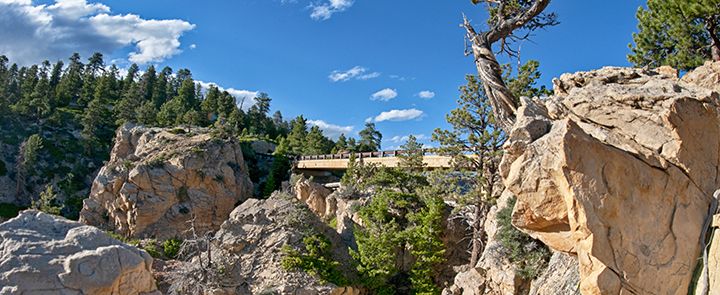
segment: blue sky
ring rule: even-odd
[[[21,0],[0,0],[0,37],[6,44],[0,44],[0,53],[22,62],[39,62],[41,58],[67,57],[72,51],[89,52],[98,50],[122,66],[127,66],[129,59],[157,65],[191,69],[196,79],[237,90],[268,92],[273,99],[272,107],[290,118],[302,114],[307,118],[330,124],[328,131],[359,131],[368,118],[373,118],[384,135],[384,149],[402,144],[394,140],[410,134],[430,136],[434,128],[447,126],[443,118],[453,107],[465,74],[476,73],[471,58],[463,55],[463,31],[459,26],[463,12],[481,29],[486,18],[481,7],[471,5],[469,0],[440,1],[384,0],[316,0],[252,0],[206,1],[155,0],[151,1],[107,0],[85,2],[81,0],[39,1]],[[537,33],[532,41],[521,44],[521,60],[536,59],[540,61],[544,84],[563,73],[593,69],[608,65],[625,66],[631,35],[636,29],[635,11],[646,1],[624,0],[601,1],[597,0],[576,1],[554,0],[548,10],[559,13],[560,25]],[[52,33],[58,38],[52,47],[36,45],[48,38],[31,38],[49,26],[68,34]],[[39,7],[52,17],[51,24],[39,14],[30,20],[28,7]],[[382,121],[389,117],[417,118],[401,121]],[[26,12],[13,14],[8,7]],[[382,90],[375,99],[371,95]]]

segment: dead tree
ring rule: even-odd
[[[558,24],[557,17],[554,13],[546,14],[542,12],[549,6],[550,0],[470,0],[474,4],[485,3],[490,16],[488,20],[488,30],[478,33],[468,19],[465,16],[462,26],[466,31],[466,42],[470,42],[471,51],[466,49],[466,55],[472,54],[475,59],[475,63],[486,94],[490,99],[497,125],[508,133],[515,121],[515,114],[518,107],[518,99],[507,86],[503,80],[502,68],[497,59],[492,46],[500,41],[499,53],[505,53],[512,57],[517,56],[517,51],[511,48],[513,42],[529,39],[534,30]]]

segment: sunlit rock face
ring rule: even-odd
[[[85,200],[79,221],[111,230],[133,237],[150,237],[162,239],[188,236],[191,224],[198,233],[218,230],[235,206],[252,196],[252,185],[239,143],[232,139],[214,138],[206,128],[177,129],[146,128],[139,126],[125,125],[118,129],[110,160],[100,171],[93,184],[89,198]]]
[[[0,294],[87,294],[98,295],[105,294],[122,295],[147,294],[160,295],[156,288],[156,283],[150,269],[153,259],[145,252],[119,242],[97,228],[32,210],[26,210],[16,217],[0,225]]]
[[[680,80],[665,71],[650,71],[626,68],[611,68],[565,75],[553,81],[555,95],[545,100],[524,100],[514,128],[510,133],[501,169],[506,189],[518,198],[513,213],[513,224],[553,249],[577,256],[580,275],[580,291],[584,294],[686,294],[700,251],[700,236],[713,192],[720,187],[720,119],[718,115],[718,81],[720,64],[709,63]]]

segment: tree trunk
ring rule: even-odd
[[[517,109],[517,100],[505,83],[502,78],[502,69],[493,52],[491,44],[485,40],[485,35],[475,35],[472,39],[472,50],[479,76],[484,88],[485,92],[488,97],[495,115],[496,124],[508,134],[515,122],[515,113]]]
[[[484,248],[485,233],[484,228],[484,222],[486,214],[486,209],[487,205],[483,202],[479,202],[475,207],[473,229],[472,242],[472,246],[470,264],[471,267],[475,267]]]
[[[720,61],[720,39],[717,35],[717,24],[714,18],[708,18],[706,21],[706,29],[707,29],[711,39],[711,59],[714,61]]]

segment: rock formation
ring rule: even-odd
[[[150,270],[152,258],[145,252],[123,244],[96,228],[29,209],[18,216],[0,225],[0,290],[0,294],[82,294],[113,295],[160,294],[156,289],[155,281]]]
[[[188,222],[193,218],[196,231],[204,232],[217,230],[235,206],[251,196],[252,186],[240,146],[235,140],[214,138],[207,129],[166,129],[124,125],[117,132],[110,160],[100,171],[93,184],[89,199],[85,199],[80,221],[88,224],[110,229],[122,234],[134,237],[152,237],[161,239],[187,236]]]
[[[213,257],[232,257],[224,262],[214,262],[225,265],[223,276],[224,284],[233,287],[229,294],[328,294],[336,287],[331,284],[323,283],[317,278],[302,271],[290,271],[282,268],[283,247],[299,248],[304,247],[302,240],[305,235],[312,232],[326,235],[333,245],[333,255],[336,261],[351,261],[346,249],[338,235],[290,194],[276,192],[267,200],[249,199],[232,211],[229,218],[215,235],[214,252]],[[339,294],[356,294],[357,292],[344,293],[338,289]]]
[[[297,199],[307,204],[308,208],[321,218],[330,219],[335,217],[335,212],[337,209],[337,200],[333,197],[327,198],[331,195],[332,191],[317,183],[303,177],[296,182],[293,187],[293,190]]]
[[[720,118],[718,114],[718,64],[707,64],[680,80],[673,76],[639,69],[611,68],[565,75],[554,81],[555,95],[543,101],[525,99],[518,113],[517,122],[510,134],[501,168],[505,186],[517,199],[513,214],[513,224],[555,250],[576,255],[579,263],[580,291],[584,294],[678,294],[687,292],[700,252],[700,236],[713,192],[720,187]]]

